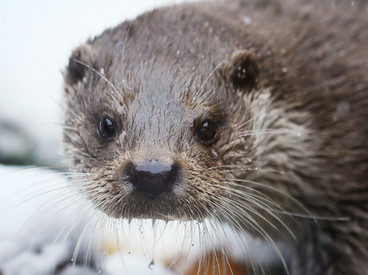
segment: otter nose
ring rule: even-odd
[[[151,160],[140,163],[136,165],[131,162],[126,165],[125,173],[129,180],[133,185],[135,190],[144,193],[150,197],[154,197],[163,193],[172,191],[174,185],[177,180],[178,175],[179,171],[179,165],[176,163],[172,164],[162,161],[155,160]]]

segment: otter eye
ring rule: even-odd
[[[197,127],[196,132],[197,135],[201,143],[207,146],[214,144],[217,140],[218,135],[217,130],[217,126],[214,122],[206,120],[202,122],[201,122],[199,126]]]
[[[103,138],[112,138],[114,135],[115,137],[116,129],[115,124],[111,118],[107,116],[100,120],[98,127],[98,134]]]

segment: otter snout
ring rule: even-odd
[[[124,177],[134,186],[134,191],[141,192],[152,198],[153,198],[165,192],[171,192],[174,186],[177,181],[180,170],[179,164],[175,163],[170,163],[153,159],[153,160],[146,161],[136,164],[129,162],[126,166],[124,172]]]

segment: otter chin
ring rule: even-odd
[[[329,2],[309,1],[238,1],[234,0],[185,4],[157,9],[105,31],[73,50],[64,74],[65,121],[64,138],[66,152],[70,157],[78,190],[106,215],[118,219],[146,218],[168,220],[216,220],[244,233],[250,232],[275,246],[275,242],[282,242],[291,256],[285,262],[280,255],[285,274],[366,274],[368,267],[368,157],[368,73],[368,19],[365,1],[354,1],[354,5],[340,1]]]

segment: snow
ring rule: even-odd
[[[64,183],[67,191],[66,179],[57,173],[46,169],[30,168],[19,169],[14,167],[0,166],[0,203],[0,269],[3,274],[30,274],[52,274],[54,269],[59,266],[70,262],[83,222],[74,222],[78,217],[70,217],[71,210],[60,212],[63,205],[54,205],[59,193],[54,191],[56,187],[61,188]],[[79,255],[90,249],[88,241],[94,238],[90,236],[89,240],[83,238]],[[66,227],[76,226],[70,233],[66,234]]]

